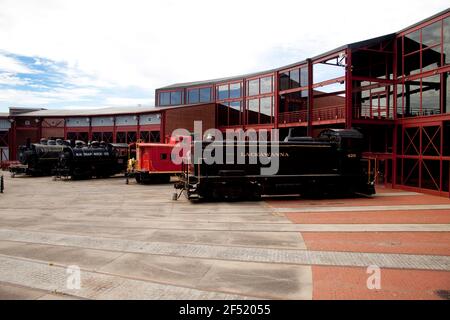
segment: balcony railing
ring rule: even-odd
[[[353,118],[356,119],[393,119],[393,112],[392,107],[389,111],[386,107],[372,107],[364,105],[353,109]]]
[[[331,106],[322,108],[314,109],[313,112],[313,122],[317,121],[321,121],[340,120],[345,119],[345,105],[338,105],[336,106]]]
[[[280,113],[279,116],[279,123],[281,124],[292,123],[307,122],[307,111],[305,110],[299,110],[301,111],[288,112]]]
[[[340,105],[336,106],[332,106],[320,108],[313,110],[312,120],[315,122],[320,121],[341,120],[345,119],[345,105]],[[303,110],[299,111],[279,113],[279,124],[285,124],[292,123],[307,122],[307,110]]]

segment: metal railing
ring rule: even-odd
[[[345,119],[345,105],[338,105],[336,106],[331,106],[314,109],[312,116],[312,121],[319,121],[340,120]],[[307,116],[307,110],[302,110],[298,111],[279,113],[279,123],[283,124],[284,123],[291,123],[306,122],[308,121]]]
[[[321,121],[336,120],[345,119],[345,105],[338,105],[336,106],[332,106],[314,109],[313,110],[313,121]]]
[[[301,110],[299,111],[288,112],[280,113],[279,116],[279,123],[283,124],[286,123],[290,123],[307,122],[307,111],[305,110]]]

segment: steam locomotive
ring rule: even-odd
[[[10,167],[10,172],[13,177],[17,174],[25,174],[35,176],[48,176],[52,174],[53,170],[58,162],[59,156],[63,149],[66,142],[60,139],[55,140],[41,139],[39,143],[28,143],[19,147],[18,158],[20,164],[12,165]]]
[[[102,178],[111,176],[120,173],[125,172],[127,168],[128,152],[128,145],[119,143],[90,142],[89,146],[79,141],[73,146],[64,146],[59,156],[55,171],[56,177],[70,177],[73,179],[88,179],[93,177]]]
[[[218,199],[233,200],[245,198],[259,199],[263,195],[293,195],[312,196],[343,195],[358,193],[370,195],[375,193],[374,184],[367,169],[367,163],[361,157],[363,136],[360,132],[354,129],[330,129],[322,131],[318,138],[292,136],[292,130],[284,141],[275,143],[268,141],[253,142],[249,141],[195,141],[191,143],[190,156],[184,158],[181,179],[175,184],[175,188],[183,190],[189,199]],[[205,163],[205,152],[208,148],[215,151],[209,154],[222,154],[226,157],[235,161],[225,161],[221,163]],[[278,170],[274,173],[265,173],[264,169],[270,169],[270,164],[264,164],[260,161],[251,161],[256,158],[271,158],[277,160]],[[241,162],[237,161],[237,155],[241,156]]]

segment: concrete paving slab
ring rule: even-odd
[[[45,295],[40,297],[36,300],[86,300],[79,297],[69,295],[65,294],[47,294]]]
[[[311,268],[307,266],[297,266],[269,265],[260,263],[219,261],[191,258],[185,258],[136,254],[126,254],[99,270],[114,275],[124,276],[166,284],[173,284],[211,291],[218,291],[227,293],[273,299],[312,299],[312,279]]]
[[[172,284],[194,288],[200,280],[209,270],[212,266],[214,262],[210,260],[164,256],[158,256],[142,254],[133,254],[129,253],[123,255],[109,264],[101,268],[99,271],[120,276],[125,276],[142,280],[147,280],[159,283]]]
[[[0,254],[11,256],[40,260],[49,263],[49,264],[56,263],[68,265],[77,265],[80,267],[95,269],[99,268],[109,263],[121,255],[123,253],[109,251],[95,250],[80,248],[68,247],[56,245],[46,245],[31,243],[20,243],[16,242],[0,241]]]
[[[180,257],[203,258],[207,259],[272,263],[281,264],[314,265],[355,266],[367,267],[373,264],[383,268],[442,270],[450,271],[450,257],[445,256],[390,254],[366,253],[338,252],[313,251],[286,249],[272,249],[245,247],[215,246],[211,245],[185,244],[158,242],[148,242],[118,239],[43,233],[0,229],[0,240],[4,239],[26,242],[104,250]]]
[[[238,262],[222,261],[219,263],[216,262],[198,284],[198,289],[217,290],[233,293],[260,297],[266,299],[283,299],[308,300],[312,299],[312,274],[310,266],[299,266],[271,265],[256,263],[246,263]]]
[[[240,296],[209,291],[199,290],[177,286],[165,285],[104,274],[88,271],[81,270],[81,285],[79,289],[68,288],[67,283],[68,279],[65,267],[57,266],[53,266],[30,260],[25,260],[3,256],[0,256],[0,282],[7,282],[19,286],[28,286],[36,289],[54,292],[58,294],[66,294],[82,298],[93,299],[153,299],[214,300],[246,299],[255,297]]]
[[[0,300],[33,300],[38,299],[46,295],[47,293],[46,291],[38,290],[30,288],[9,284],[10,283],[0,282]]]

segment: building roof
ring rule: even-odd
[[[102,115],[123,114],[131,114],[138,113],[153,112],[157,111],[162,108],[158,108],[151,106],[153,107],[113,107],[93,109],[76,109],[72,110],[64,109],[44,109],[36,111],[26,112],[15,115],[20,116],[34,116],[38,117],[53,116],[51,117],[59,116],[63,117],[70,116],[98,116]]]
[[[4,113],[0,112],[0,116],[1,118],[5,118],[9,117],[9,113]]]
[[[125,107],[113,107],[93,109],[78,109],[74,110],[60,109],[35,109],[35,111],[24,112],[9,114],[5,113],[5,117],[12,116],[37,117],[67,117],[90,116],[98,116],[121,115],[135,114],[156,113],[164,110],[173,109],[177,109],[185,107],[191,107],[199,105],[212,104],[210,103],[202,103],[198,104],[182,105],[162,107],[157,106]],[[18,108],[10,108],[14,111],[17,111]]]

